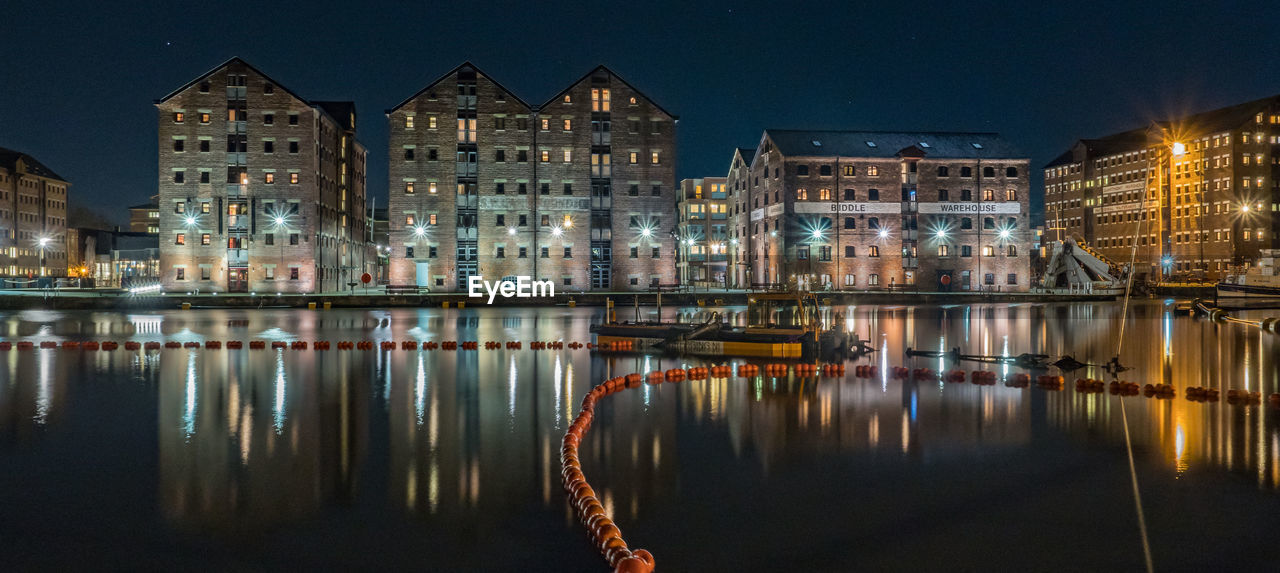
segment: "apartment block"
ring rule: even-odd
[[[17,286],[37,277],[68,277],[67,216],[69,182],[28,154],[0,147],[0,277],[8,278],[11,286]]]
[[[682,180],[677,198],[677,265],[681,284],[728,287],[729,275],[728,251],[730,247],[728,205],[728,195],[725,177],[706,178]]]
[[[390,284],[442,291],[464,291],[472,275],[492,281],[521,275],[554,281],[559,290],[641,290],[657,284],[674,284],[675,118],[609,69],[599,66],[538,106],[530,104],[470,63],[463,63],[387,112],[390,125],[389,216],[390,224]]]
[[[1261,249],[1280,248],[1280,189],[1277,185],[1280,160],[1280,95],[1155,123],[1140,128],[1093,139],[1082,139],[1045,166],[1045,233],[1049,240],[1070,236],[1083,240],[1118,266],[1133,265],[1138,280],[1216,280],[1256,261]]]
[[[1028,159],[994,133],[832,131],[780,130],[766,130],[748,160],[744,149],[736,151],[727,181],[734,227],[729,238],[738,240],[730,259],[745,263],[745,273],[752,285],[793,285],[807,289],[885,289],[1027,291],[1031,285],[1029,264],[1033,233],[1030,225]]]
[[[345,290],[365,272],[376,268],[376,258],[370,246],[365,213],[365,148],[356,140],[356,112],[352,102],[307,100],[239,58],[231,59],[158,100],[160,273],[164,290],[212,292],[331,292]]]

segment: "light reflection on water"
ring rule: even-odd
[[[591,564],[590,551],[562,538],[577,529],[560,493],[557,445],[584,392],[610,376],[695,365],[700,359],[527,350],[531,340],[588,341],[587,325],[603,315],[600,309],[410,310],[378,311],[198,311],[137,314],[32,312],[0,316],[5,339],[270,340],[427,340],[525,341],[523,351],[419,351],[165,350],[158,353],[33,351],[0,353],[0,457],[21,453],[33,467],[63,463],[52,452],[86,432],[112,432],[93,422],[98,414],[153,416],[153,434],[118,436],[119,456],[158,447],[156,501],[166,523],[181,530],[201,532],[257,531],[317,518],[336,507],[395,509],[431,532],[463,525],[491,532],[504,519],[520,519],[542,545],[562,544]],[[886,372],[894,365],[940,368],[938,358],[904,363],[905,348],[963,349],[1004,355],[1037,352],[1101,363],[1115,354],[1117,330],[1115,307],[1083,304],[921,308],[860,305],[827,317],[881,350],[867,360],[881,366],[878,379],[816,379],[707,380],[648,386],[610,398],[583,444],[583,463],[611,514],[641,524],[647,514],[664,514],[684,497],[683,482],[718,482],[726,476],[691,474],[699,456],[728,456],[748,462],[748,482],[831,458],[922,471],[1005,452],[1099,451],[1119,459],[1124,436],[1116,396],[1072,393],[1072,378],[1106,376],[1095,367],[1071,374],[1065,392],[891,380]],[[1280,438],[1271,410],[1189,402],[1182,396],[1189,385],[1280,392],[1275,363],[1279,336],[1175,316],[1167,305],[1139,304],[1120,360],[1135,369],[1123,377],[1141,383],[1171,383],[1180,391],[1178,400],[1129,398],[1132,436],[1150,487],[1188,475],[1247,476],[1269,501],[1280,484]],[[462,566],[493,564],[453,554]],[[748,523],[753,508],[728,509]],[[678,312],[687,321],[704,316],[699,309]],[[729,320],[742,323],[742,309],[728,309]],[[1002,375],[1022,370],[997,366]]]

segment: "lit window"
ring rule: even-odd
[[[572,154],[571,149],[563,149],[563,163],[570,163],[572,160]]]
[[[541,130],[543,131],[547,131],[550,129],[549,125],[550,125],[549,121],[550,122],[549,118],[542,118],[541,121]]]
[[[265,183],[268,184],[273,184],[274,182],[274,173],[269,172],[265,174]]]
[[[411,214],[407,214],[409,215],[406,215],[406,225],[411,226],[415,224],[415,216]]]
[[[572,120],[570,119],[564,119],[563,122],[563,130],[566,131],[571,131],[572,127],[571,128]]]
[[[983,246],[982,251],[982,255],[990,257],[990,256],[994,256],[994,247],[990,246]]]
[[[430,129],[434,129],[437,127],[437,123],[436,119],[438,119],[434,116],[429,116],[428,121],[428,128]]]
[[[185,114],[181,112],[178,112],[174,114],[174,121],[178,123],[182,123],[183,122],[185,118]]]
[[[290,173],[290,183],[293,184],[298,184],[299,182],[299,174],[297,173]]]
[[[185,245],[185,233],[180,233],[175,235],[175,245]]]
[[[630,152],[629,155],[629,163],[634,165],[638,163],[638,153],[636,152]]]
[[[405,185],[405,193],[408,194],[413,194],[414,192],[414,182],[406,182]]]
[[[201,245],[211,245],[211,234],[205,233],[201,235]]]
[[[659,152],[657,151],[652,151],[651,154],[651,164],[655,164],[655,165],[660,163],[659,158]]]
[[[408,114],[405,118],[404,128],[408,129],[414,129],[414,116]]]
[[[211,118],[209,113],[201,113],[199,117],[200,117],[200,123],[205,124],[211,123],[210,122]]]
[[[437,224],[437,215],[433,213],[434,214],[429,214],[428,217],[427,224],[433,226]]]
[[[867,171],[867,175],[873,177],[878,176],[878,166],[868,166]]]
[[[544,163],[549,162],[549,150],[540,150],[540,160]]]
[[[827,201],[831,200],[831,190],[825,188],[819,190],[819,200],[823,201]]]
[[[431,194],[436,194],[437,192],[437,184],[434,182],[430,182],[428,186],[428,193]]]
[[[807,200],[807,189],[798,189],[795,191],[796,199],[799,200]]]
[[[572,98],[570,94],[565,94],[563,97],[563,103],[572,103]]]

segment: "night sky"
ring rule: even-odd
[[[0,25],[0,145],[31,153],[73,183],[71,203],[102,209],[121,224],[128,219],[124,206],[145,201],[157,188],[156,100],[232,56],[240,56],[305,98],[355,100],[360,114],[359,138],[370,150],[369,190],[385,205],[387,132],[384,111],[467,59],[531,103],[540,103],[598,64],[605,64],[679,117],[678,178],[724,175],[733,146],[755,146],[763,128],[999,131],[1030,156],[1037,169],[1077,139],[1135,127],[1153,118],[1222,106],[1280,93],[1280,65],[1272,34],[1280,6],[1269,2],[1045,3],[1023,0],[980,2],[664,2],[517,3],[477,2],[298,2],[266,8],[251,2],[119,2],[50,0],[6,5]]]

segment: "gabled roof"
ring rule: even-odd
[[[344,130],[354,130],[356,126],[352,124],[352,117],[355,112],[355,103],[351,101],[314,101],[309,104],[319,108],[334,119]]]
[[[607,73],[613,78],[621,82],[637,94],[650,102],[654,107],[674,120],[678,120],[679,118],[664,108],[654,100],[642,92],[615,72],[604,65],[602,63],[591,70],[545,101],[538,109],[544,108],[560,99],[564,94],[574,87],[585,81],[598,72],[603,71]]]
[[[1280,103],[1280,95],[1274,95],[1268,97],[1218,109],[1197,113],[1163,122],[1159,122],[1160,126],[1185,124],[1203,133],[1237,128],[1246,123],[1252,121],[1255,115],[1273,104]]]
[[[1073,151],[1069,149],[1042,167],[1044,169],[1075,163]]]
[[[756,149],[752,148],[736,147],[734,153],[734,158],[739,156],[743,158],[743,162],[745,166],[750,167],[754,157]],[[730,171],[733,167],[733,158],[731,158]]]
[[[28,154],[18,151],[0,147],[0,165],[8,169],[12,172],[17,172],[17,164],[20,159],[23,162],[27,173],[64,182],[68,182],[49,168]]]
[[[1001,159],[1022,158],[1026,157],[997,134],[988,132],[910,132],[799,130],[765,129],[765,135],[785,156],[828,156],[896,158],[905,153],[935,159]],[[917,151],[908,151],[914,147]]]
[[[290,90],[282,84],[239,57],[232,57],[201,75],[161,98],[155,101],[156,105],[162,103],[174,97],[212,75],[234,63],[238,63],[243,65],[255,73],[269,80],[278,88],[283,90],[290,95],[298,100],[306,103],[310,103],[307,99]]]
[[[527,108],[534,109],[530,105],[512,91],[501,84],[492,76],[484,72],[468,60],[459,65],[433,80],[420,90],[391,108],[384,111],[389,115],[433,88],[438,84],[452,76],[464,68],[470,67],[479,75],[483,76],[505,92],[508,95]]]

